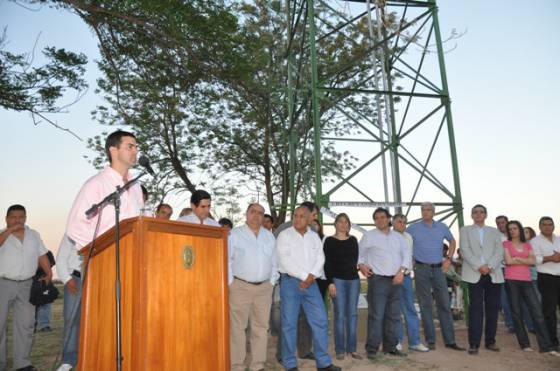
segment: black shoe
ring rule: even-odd
[[[403,352],[396,349],[395,350],[386,352],[384,352],[384,354],[389,355],[400,357],[406,357],[407,355],[407,354]]]
[[[304,359],[313,360],[315,360],[315,357],[313,353],[311,352],[312,353],[308,353],[298,358]]]
[[[15,369],[17,370],[15,371],[37,371],[37,370],[34,366],[30,365],[22,368]]]
[[[376,360],[377,356],[378,355],[374,352],[369,352],[368,351],[367,356],[368,359],[373,361]]]
[[[436,348],[436,347],[435,343],[428,343],[428,345],[427,345],[430,350],[435,350]]]
[[[339,367],[332,364],[324,368],[319,368],[316,370],[321,371],[339,371],[343,370]]]
[[[465,351],[465,348],[463,348],[459,346],[455,343],[451,344],[446,344],[445,347],[451,349],[459,351]]]
[[[468,353],[470,355],[478,355],[478,348],[476,347],[471,346],[470,348],[469,346]]]
[[[52,332],[52,329],[48,326],[45,327],[37,330],[37,332]]]
[[[500,350],[500,348],[495,344],[490,344],[485,346],[486,349],[494,352],[499,352]]]
[[[292,368],[291,368],[285,371],[298,371],[300,370],[296,367]]]

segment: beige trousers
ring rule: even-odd
[[[268,331],[273,287],[269,282],[265,282],[259,285],[254,285],[235,279],[229,288],[230,324],[230,339],[231,371],[245,370],[246,346],[246,330],[250,320],[250,331],[249,335],[251,354],[251,361],[248,367],[252,370],[257,370],[264,369],[267,355],[267,347]]]

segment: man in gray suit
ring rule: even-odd
[[[485,206],[478,204],[472,208],[471,214],[474,224],[460,228],[460,249],[463,257],[462,280],[468,283],[470,299],[468,329],[469,347],[468,354],[477,355],[481,340],[484,316],[486,316],[485,327],[485,348],[491,351],[499,351],[499,347],[495,344],[501,285],[505,282],[500,265],[503,259],[503,249],[500,232],[495,228],[484,225],[487,214],[487,210]]]

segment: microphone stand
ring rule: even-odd
[[[120,198],[121,194],[127,190],[142,177],[147,174],[143,171],[141,174],[126,183],[121,187],[117,185],[116,191],[106,196],[103,200],[96,204],[86,211],[87,218],[90,219],[97,215],[100,210],[109,204],[113,204],[115,208],[115,243],[116,265],[115,293],[116,301],[116,316],[117,356],[116,360],[117,364],[117,371],[121,371],[122,367],[122,346],[121,323],[121,294],[120,271],[120,210],[121,202]]]

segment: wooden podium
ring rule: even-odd
[[[227,232],[225,228],[202,226],[180,222],[165,221],[144,217],[126,219],[120,223],[121,312],[122,334],[122,370],[130,371],[197,370],[228,370],[230,366],[229,353],[229,333]],[[115,227],[97,238],[83,287],[78,369],[83,371],[100,370],[107,371],[116,370],[115,257]],[[84,268],[90,248],[89,244],[80,252],[84,258]]]

